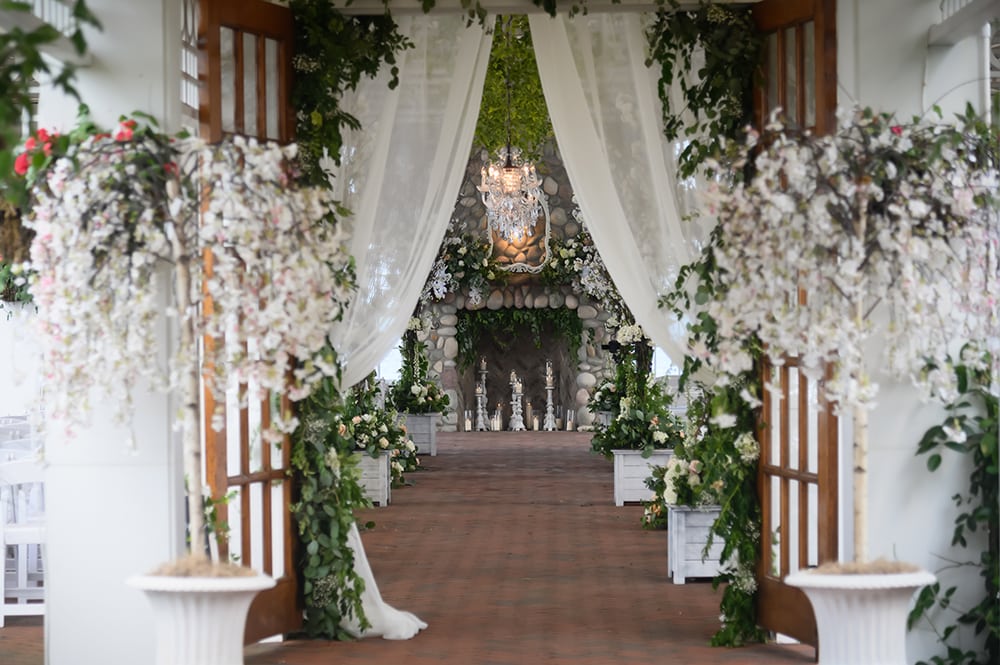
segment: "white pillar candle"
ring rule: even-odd
[[[537,416],[534,416],[532,421],[533,423],[533,430],[538,432],[539,428],[539,420]]]

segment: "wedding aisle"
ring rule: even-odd
[[[711,648],[707,642],[718,625],[718,596],[707,582],[674,585],[667,579],[666,532],[640,529],[641,506],[613,506],[612,463],[589,451],[589,433],[440,433],[437,457],[421,457],[425,470],[410,475],[413,485],[392,491],[392,505],[359,514],[359,522],[375,520],[376,528],[361,535],[381,592],[387,602],[421,617],[430,627],[411,641],[395,642],[375,638],[356,642],[298,641],[249,647],[246,665],[365,663],[372,665],[528,665],[536,663],[587,665],[636,665],[662,662],[691,663],[813,663],[812,647],[767,645],[738,649]]]

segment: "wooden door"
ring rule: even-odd
[[[795,358],[788,358],[781,368],[765,364],[762,381],[775,389],[765,392],[760,434],[761,448],[758,483],[763,516],[760,565],[758,571],[758,622],[763,628],[817,646],[816,622],[809,601],[801,591],[781,581],[791,572],[836,559],[838,538],[837,445],[837,421],[823,395],[822,376],[812,380],[800,371]],[[772,110],[780,106],[788,120],[823,133],[835,129],[836,73],[835,0],[765,0],[752,8],[756,24],[766,36],[767,57],[763,84],[758,90],[755,102],[758,124],[762,124]]]
[[[275,587],[258,595],[250,608],[245,637],[247,642],[300,629],[302,624],[302,606],[295,569],[297,539],[291,517],[292,481],[286,474],[290,464],[291,443],[286,436],[280,446],[266,443],[259,434],[285,398],[274,395],[239,409],[238,393],[247,387],[234,385],[227,396],[204,394],[206,472],[216,500],[231,495],[229,502],[218,505],[218,518],[230,526],[230,539],[219,543],[220,558],[231,558],[270,575],[278,581]],[[258,0],[199,0],[198,31],[199,128],[202,137],[214,142],[232,133],[285,142],[292,139],[293,117],[289,111],[291,62],[294,34],[290,9]],[[217,432],[210,425],[215,407],[221,402],[226,412],[224,429]]]

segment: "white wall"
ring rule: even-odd
[[[56,423],[49,423],[46,444],[46,496],[49,542],[47,554],[47,614],[45,622],[45,658],[48,665],[109,665],[153,662],[154,631],[149,604],[139,591],[126,587],[125,580],[183,552],[183,499],[178,445],[170,427],[172,408],[163,394],[137,395],[133,429],[138,447],[132,452],[126,447],[129,429],[111,424],[112,405],[95,398],[94,425],[70,439],[62,435]],[[113,127],[120,115],[139,110],[152,114],[167,131],[177,126],[179,115],[179,0],[90,0],[89,5],[105,26],[103,33],[88,32],[94,65],[78,72],[77,87],[97,123]],[[76,118],[76,102],[42,90],[38,126],[67,130]],[[161,321],[163,340],[167,338],[165,322]],[[164,342],[161,358],[168,352]]]
[[[971,102],[982,110],[982,48],[979,38],[970,38],[952,47],[927,47],[927,28],[939,19],[938,0],[848,0],[838,3],[838,50],[839,104],[858,104],[897,113],[903,119],[926,112],[934,103],[941,106],[947,119]],[[870,416],[870,512],[869,535],[871,556],[913,562],[935,573],[944,566],[944,559],[961,553],[950,546],[956,509],[950,497],[968,487],[968,464],[955,453],[945,454],[944,464],[933,474],[926,469],[926,456],[915,457],[916,446],[925,431],[943,418],[943,408],[921,401],[916,389],[880,374],[875,375],[880,387],[877,407]],[[844,418],[841,431],[842,525],[842,553],[849,557],[852,550],[850,421]],[[908,634],[908,656],[911,662],[941,652],[934,635],[924,627]],[[982,589],[975,572],[949,573],[941,577],[944,587],[960,579],[967,588]],[[867,355],[877,368],[880,359],[877,347]]]

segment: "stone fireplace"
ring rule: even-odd
[[[444,431],[465,430],[465,411],[471,411],[474,429],[476,403],[475,392],[480,360],[485,359],[488,372],[486,382],[488,415],[492,415],[499,403],[505,430],[511,414],[510,373],[515,371],[524,384],[523,412],[526,427],[531,430],[532,422],[527,413],[529,403],[541,426],[545,416],[546,394],[544,373],[546,360],[551,360],[555,377],[553,404],[565,427],[569,411],[576,426],[590,424],[594,417],[585,409],[590,395],[603,378],[613,372],[610,355],[600,347],[609,340],[605,325],[609,317],[600,304],[572,291],[571,286],[545,286],[530,269],[510,273],[505,284],[495,284],[485,298],[473,302],[468,293],[449,293],[442,301],[429,304],[418,314],[433,321],[432,330],[421,334],[428,351],[430,373],[441,382],[451,401],[450,411],[441,422]],[[475,350],[475,361],[468,366],[461,366],[459,359],[459,319],[467,311],[512,309],[565,309],[580,319],[584,332],[577,352],[571,356],[571,345],[555,330],[542,328],[539,349],[530,330],[521,330],[503,341],[503,348],[486,338]],[[563,239],[574,237],[582,230],[573,213],[572,190],[555,145],[550,143],[538,168],[547,198],[550,238]],[[487,238],[489,232],[483,207],[476,189],[480,179],[481,158],[470,159],[453,217],[458,228]],[[544,258],[544,245],[538,239],[545,234],[545,222],[539,221],[534,238],[517,247],[494,237],[494,257],[503,262],[537,267]]]

